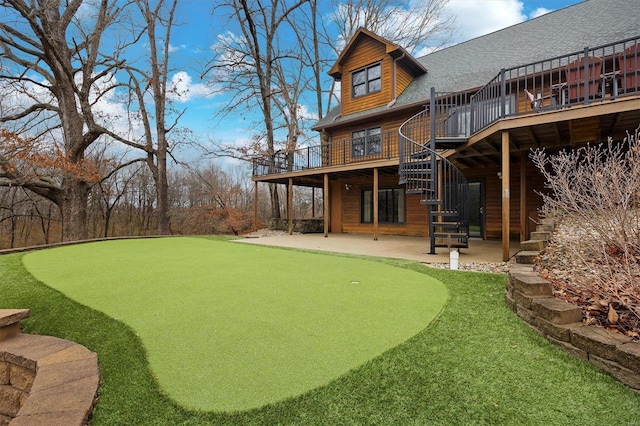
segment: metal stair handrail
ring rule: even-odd
[[[469,211],[469,188],[467,180],[462,171],[451,162],[436,151],[436,129],[439,125],[436,121],[436,114],[430,114],[429,111],[435,111],[436,93],[432,88],[431,98],[429,109],[419,112],[404,122],[399,128],[399,166],[400,184],[404,183],[408,192],[421,192],[423,198],[421,202],[429,206],[430,225],[432,208],[436,207],[437,211],[443,213],[457,213],[456,219],[468,233]],[[432,234],[432,252],[434,252],[434,238]],[[434,229],[430,226],[430,233]]]

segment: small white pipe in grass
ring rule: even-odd
[[[459,253],[457,250],[454,250],[450,251],[450,269],[453,270],[458,270],[459,257]]]

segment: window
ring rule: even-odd
[[[378,191],[378,223],[404,223],[405,211],[405,204],[404,189],[400,188],[393,188],[389,189],[382,189]],[[361,200],[361,223],[373,223],[373,190],[363,190]]]
[[[381,91],[381,64],[377,63],[368,67],[352,72],[352,97],[357,97],[376,92]]]
[[[381,152],[381,128],[379,127],[358,131],[352,133],[352,157],[358,157],[380,154]]]

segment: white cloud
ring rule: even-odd
[[[179,102],[186,102],[191,101],[197,98],[210,98],[215,94],[210,86],[202,83],[194,83],[192,78],[186,71],[179,71],[172,76],[169,84],[168,91],[170,98]]]
[[[526,20],[527,18],[523,11],[524,6],[521,0],[478,0],[474,1],[464,0],[450,0],[446,7],[447,12],[455,16],[458,31],[455,42],[460,42],[496,31],[506,27]]]
[[[543,15],[553,11],[542,7],[540,7],[536,9],[530,14],[530,18],[535,18]]]
[[[318,116],[317,112],[313,111],[311,111],[307,105],[302,104],[298,104],[298,109],[297,114],[299,119],[301,120],[316,121],[318,120]]]
[[[525,12],[524,0],[450,0],[445,7],[445,11],[455,17],[458,30],[454,42],[457,43],[487,34],[527,20],[535,18],[553,11],[553,10],[542,7],[536,8],[527,15]]]

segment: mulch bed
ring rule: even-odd
[[[536,261],[535,268],[542,278],[549,280],[552,284],[555,296],[581,307],[585,324],[600,326],[623,334],[640,341],[640,318],[632,309],[640,310],[638,303],[640,299],[640,263],[635,259],[625,261],[621,255],[613,250],[593,250],[594,245],[590,244],[584,229],[578,225],[565,223],[557,226],[547,248],[543,251]]]

